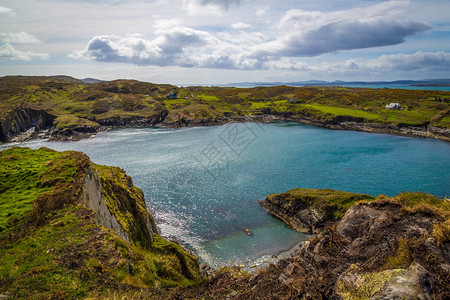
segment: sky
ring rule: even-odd
[[[104,80],[133,79],[155,83],[212,85],[239,82],[289,82],[309,80],[379,81],[384,80],[450,78],[450,0],[379,1],[375,0],[271,0],[10,0],[0,0],[0,75],[67,75],[79,78],[91,77]]]

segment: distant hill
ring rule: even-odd
[[[103,82],[105,81],[93,78],[85,78],[80,80],[83,81],[85,83],[94,83]]]
[[[74,77],[63,75],[55,75],[53,76],[44,76],[45,79],[45,77],[54,79],[61,80],[78,84],[82,84],[83,82],[82,80],[74,78]]]

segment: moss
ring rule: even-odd
[[[450,241],[450,218],[444,222],[437,224],[436,223],[433,227],[432,236],[438,243],[439,244]]]
[[[408,241],[408,240],[401,238],[399,238],[398,242],[398,246],[396,252],[393,256],[387,258],[387,260],[384,266],[383,265],[383,269],[392,269],[407,268],[409,267],[411,263],[413,258]]]
[[[196,257],[188,253],[180,246],[164,239],[157,235],[155,235],[153,244],[150,250],[150,255],[146,256],[150,265],[154,266],[157,275],[163,282],[166,286],[183,285],[188,285],[194,283],[199,283],[202,279],[199,273],[198,261]]]
[[[58,116],[54,121],[54,124],[59,128],[68,127],[68,128],[72,127],[81,126],[98,126],[100,125],[96,122],[92,121],[85,118],[80,118],[76,116],[68,114]]]
[[[123,230],[128,233],[133,243],[145,247],[149,247],[152,242],[152,237],[148,230],[148,224],[151,230],[156,234],[156,227],[152,218],[147,209],[144,199],[144,195],[142,191],[133,185],[132,179],[126,175],[124,171],[117,167],[112,167],[95,165],[98,172],[102,187],[102,196],[105,200],[106,204],[110,210],[116,217]]]
[[[379,272],[366,273],[354,275],[360,277],[353,284],[348,281],[340,279],[336,282],[336,286],[337,294],[343,299],[370,299],[375,296],[378,291],[385,286],[385,284],[393,278],[401,274],[404,270],[400,269],[396,269],[392,270],[388,270]],[[354,272],[356,273],[360,271],[356,265],[352,265],[347,272]]]

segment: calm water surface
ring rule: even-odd
[[[266,214],[258,202],[271,193],[280,193],[296,187],[311,188],[330,188],[373,195],[395,195],[403,191],[424,191],[441,197],[450,196],[450,143],[434,140],[345,131],[334,131],[295,123],[281,122],[274,124],[231,124],[222,126],[176,129],[142,128],[119,129],[99,134],[95,137],[77,142],[48,142],[38,139],[17,145],[38,148],[44,146],[59,150],[76,150],[86,152],[95,163],[120,166],[132,177],[135,185],[143,190],[150,209],[153,213],[163,236],[176,239],[192,249],[202,260],[214,266],[235,262],[250,261],[288,249],[306,237],[285,227],[283,223]],[[245,227],[253,230],[253,236],[249,236],[244,231]],[[0,150],[13,145],[1,145]]]

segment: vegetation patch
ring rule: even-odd
[[[349,192],[332,190],[333,189],[311,189],[295,188],[281,194],[277,194],[269,195],[269,197],[275,197],[279,198],[290,207],[300,207],[304,206],[319,210],[321,213],[330,214],[336,219],[342,218],[346,211],[357,202],[364,201],[370,201],[374,200],[374,197],[364,194],[358,194]]]
[[[320,111],[338,116],[342,115],[343,116],[347,116],[358,117],[370,120],[375,119],[373,120],[378,120],[382,117],[381,116],[377,114],[367,112],[362,110],[347,108],[321,105],[305,104],[304,106],[316,109]]]
[[[6,229],[13,220],[18,219],[22,217],[33,208],[33,201],[40,195],[51,190],[52,185],[47,184],[50,179],[50,174],[49,169],[55,166],[53,162],[61,158],[62,153],[45,148],[37,150],[33,150],[26,148],[20,148],[14,147],[0,152],[0,232]]]

